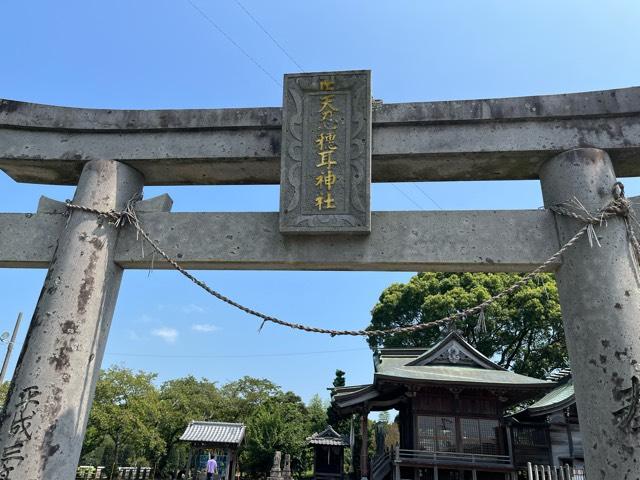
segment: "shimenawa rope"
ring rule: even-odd
[[[404,333],[411,333],[447,324],[449,325],[460,319],[477,314],[484,320],[484,310],[497,301],[521,288],[534,277],[543,272],[588,232],[591,245],[594,239],[599,244],[593,227],[606,224],[606,220],[613,217],[622,217],[625,222],[628,235],[636,260],[640,263],[640,245],[631,225],[631,220],[638,223],[631,210],[631,203],[624,195],[624,187],[620,181],[614,185],[614,200],[595,214],[590,213],[577,199],[550,207],[550,210],[559,215],[571,217],[584,223],[574,236],[570,239],[555,253],[539,266],[525,275],[515,283],[476,306],[452,314],[434,321],[404,327],[376,330],[339,330],[315,327],[287,321],[265,314],[241,304],[215,290],[186,270],[175,260],[168,255],[148,234],[142,227],[135,211],[135,203],[141,198],[137,196],[130,200],[123,211],[104,211],[80,205],[73,204],[70,200],[65,201],[67,208],[97,215],[106,218],[118,229],[128,224],[134,227],[138,235],[148,242],[158,254],[164,258],[172,267],[205,291],[222,301],[250,315],[263,319],[260,329],[268,322],[307,332],[326,334],[333,336],[385,336]]]

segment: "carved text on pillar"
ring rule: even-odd
[[[37,386],[31,386],[24,389],[19,395],[19,400],[15,405],[15,412],[10,427],[10,445],[3,448],[0,460],[0,479],[10,479],[13,469],[24,460],[22,450],[25,443],[31,440],[32,432],[32,421],[36,414],[36,409],[40,402],[36,399],[41,393]]]

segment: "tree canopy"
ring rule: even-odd
[[[84,444],[84,451],[91,451],[100,448],[112,450],[108,467],[111,473],[124,455],[136,461],[140,458],[155,458],[165,450],[166,445],[157,427],[157,420],[160,415],[160,405],[157,391],[151,382],[156,378],[155,374],[133,371],[118,367],[113,367],[101,373],[97,386]]]
[[[271,381],[247,376],[218,387],[215,382],[190,376],[166,381],[159,386],[155,386],[156,374],[114,366],[101,372],[85,438],[81,465],[104,465],[113,471],[118,466],[131,465],[152,466],[157,474],[166,479],[169,473],[186,465],[188,457],[188,445],[178,440],[191,420],[241,422],[247,425],[246,443],[241,455],[240,465],[243,472],[253,478],[265,478],[269,472],[274,451],[278,449],[292,455],[292,469],[298,474],[305,472],[311,467],[310,449],[306,448],[305,439],[313,433],[325,429],[327,422],[326,407],[319,396],[314,396],[307,405],[293,392],[283,390]],[[6,387],[6,383],[0,390],[0,398]]]
[[[7,396],[10,384],[10,382],[6,381],[7,382],[0,383],[0,409],[1,411],[3,407]]]
[[[478,327],[478,317],[463,318],[455,326],[477,349],[500,365],[521,374],[542,377],[554,369],[569,366],[557,289],[554,278],[551,274],[542,274],[538,279],[528,282],[523,288],[491,305],[485,310],[486,333]],[[418,273],[406,283],[394,283],[384,290],[372,311],[372,318],[369,329],[386,329],[430,322],[477,305],[521,279],[521,274],[493,273]],[[388,347],[431,347],[444,332],[436,328],[432,328],[409,334],[400,334],[384,337],[370,337],[368,341],[371,348]]]

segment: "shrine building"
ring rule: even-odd
[[[519,434],[519,442],[520,446],[529,439],[529,449],[521,448],[516,451],[516,463],[521,464],[528,460],[534,463],[547,463],[551,465],[560,466],[568,465],[573,468],[584,469],[584,452],[583,441],[576,403],[572,373],[568,368],[554,374],[551,378],[556,381],[556,387],[539,400],[514,414],[510,418],[513,430]],[[541,449],[541,444],[546,441],[546,447]],[[532,442],[533,438],[539,438],[538,442]]]
[[[386,477],[395,480],[509,480],[517,478],[517,473],[529,458],[523,453],[529,446],[519,429],[532,427],[519,424],[506,417],[508,409],[527,400],[538,398],[555,387],[555,383],[518,374],[504,369],[476,350],[458,333],[453,331],[431,348],[386,348],[374,355],[374,376],[372,384],[340,387],[332,389],[332,405],[341,416],[359,412],[365,419],[370,411],[383,411],[393,409],[398,410],[399,445],[392,451],[368,460],[364,448],[361,453],[362,477],[367,476],[373,480],[382,480]],[[548,442],[543,433],[540,445],[533,443],[532,447],[547,451]],[[363,445],[367,444],[367,421],[362,421],[361,426]]]

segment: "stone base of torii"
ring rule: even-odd
[[[123,268],[147,268],[150,258],[143,256],[130,228],[117,229],[103,218],[83,211],[32,214],[0,214],[0,267],[49,267],[0,419],[0,479],[40,480],[74,478]],[[623,175],[640,175],[640,89],[521,99],[382,106],[373,116],[373,181],[504,178],[540,178],[546,208],[576,198],[592,213],[612,201],[616,179],[614,165]],[[186,113],[171,115],[150,112],[74,114],[74,110],[0,102],[0,167],[18,180],[45,183],[76,183],[74,203],[102,210],[121,210],[146,184],[205,183],[268,183],[278,180],[264,164],[249,175],[246,166],[279,155],[277,141],[245,153],[245,144],[275,137],[274,115],[261,117],[265,128],[247,112]],[[331,252],[317,236],[291,237],[279,234],[277,214],[172,214],[162,210],[139,215],[154,237],[188,268],[398,270],[527,271],[541,263],[583,225],[581,221],[543,211],[518,212],[429,212],[372,214],[370,234],[332,238]],[[628,239],[625,218],[611,218],[596,230],[600,247],[592,247],[585,237],[555,265],[568,348],[572,366],[589,478],[637,478],[640,460],[640,343],[638,270]],[[245,222],[248,215],[272,227],[261,236],[234,230],[234,222]],[[208,136],[227,141],[227,149],[192,152]],[[87,138],[74,156],[60,149],[60,137],[78,139]],[[252,245],[226,258],[228,231],[241,246],[250,234]],[[219,230],[209,239],[189,234],[213,226]],[[180,163],[180,155],[193,165],[204,165],[203,174]],[[388,247],[388,255],[373,247],[380,241]],[[163,115],[176,123],[168,126],[157,119]],[[172,151],[156,150],[160,140]],[[406,176],[395,167],[405,162]]]

